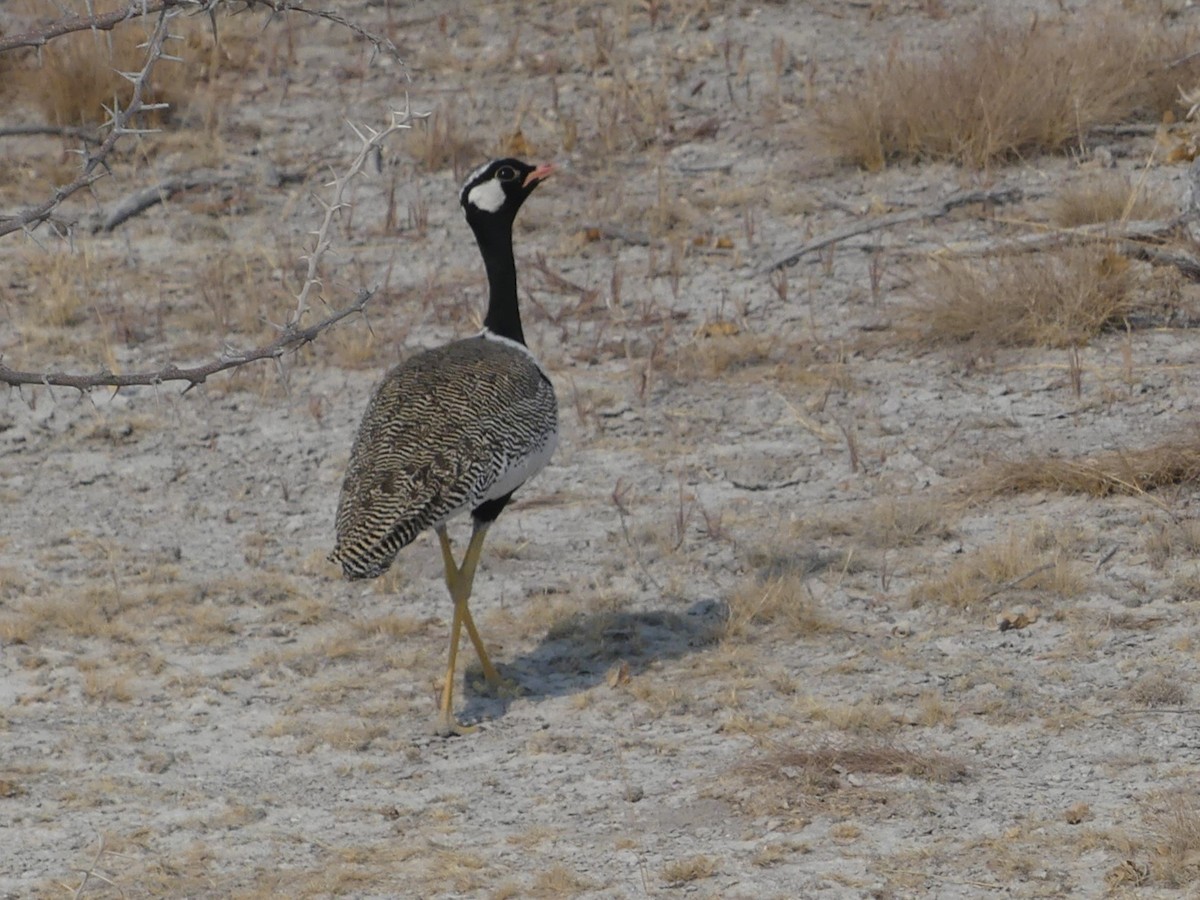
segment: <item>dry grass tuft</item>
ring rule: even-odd
[[[699,855],[673,861],[664,866],[662,870],[662,877],[670,885],[680,885],[708,878],[715,874],[717,867],[717,861],[710,857]]]
[[[999,257],[983,261],[941,260],[926,285],[926,297],[915,314],[929,344],[986,342],[986,348],[1024,346],[1068,347],[1081,345],[1133,310],[1132,285],[1128,261],[1096,245],[1030,255]]]
[[[556,898],[574,896],[595,889],[597,885],[576,872],[558,863],[538,873],[535,879],[529,896],[540,898]]]
[[[790,638],[809,636],[831,631],[835,626],[818,607],[802,577],[795,574],[785,574],[763,580],[755,576],[729,598],[729,613],[721,635],[723,640],[745,638],[755,626],[771,626],[775,635]]]
[[[770,741],[767,755],[739,766],[738,773],[756,787],[769,791],[777,802],[789,808],[801,808],[851,786],[846,775],[906,776],[940,784],[946,784],[962,780],[967,774],[967,766],[958,759],[939,753],[910,751],[891,744],[873,741],[853,741],[841,746],[827,744],[814,747],[794,747]]]
[[[1051,219],[1056,225],[1067,228],[1107,222],[1168,219],[1177,211],[1172,205],[1149,195],[1124,174],[1105,172],[1065,188],[1055,199],[1051,209]]]
[[[934,601],[959,609],[972,608],[1011,590],[1038,591],[1061,597],[1075,596],[1085,588],[1085,581],[1070,564],[1065,551],[1049,534],[1011,534],[1005,539],[975,551],[954,564],[942,575],[917,584],[910,593],[911,603]]]
[[[820,109],[820,127],[828,144],[841,156],[874,172],[892,161],[944,160],[982,168],[993,162],[1063,149],[1094,125],[1123,121],[1136,114],[1157,118],[1175,103],[1178,83],[1188,84],[1193,73],[1168,70],[1165,63],[1184,55],[1163,21],[1145,25],[1119,13],[1101,11],[1071,16],[1069,22],[1000,23],[988,16],[934,56],[896,50],[851,85],[834,94]]]
[[[920,495],[907,497],[889,497],[876,504],[863,518],[860,524],[863,539],[871,547],[885,549],[916,546],[931,538],[941,540],[947,539],[952,536],[951,523],[959,516],[959,510],[950,502],[926,492]]]
[[[1153,852],[1150,870],[1152,882],[1170,887],[1195,889],[1200,882],[1200,802],[1193,796],[1175,794],[1166,800],[1162,808],[1147,816],[1148,836]]]
[[[1128,698],[1138,705],[1151,708],[1170,707],[1183,707],[1190,702],[1190,693],[1184,681],[1180,678],[1181,673],[1156,671],[1141,676],[1127,690]]]
[[[1158,488],[1200,483],[1200,436],[1191,440],[1179,439],[1141,450],[1112,452],[1098,457],[1070,460],[1048,457],[998,463],[989,467],[973,482],[972,493],[977,496],[989,496],[1037,491],[1057,491],[1102,497],[1115,494],[1142,495]]]
[[[108,117],[105,107],[113,108],[114,100],[123,108],[128,104],[134,86],[119,73],[140,71],[145,61],[145,44],[154,19],[133,19],[108,32],[81,31],[56,38],[41,49],[39,55],[27,57],[28,65],[12,74],[22,95],[41,110],[47,121],[60,125],[102,124]],[[176,110],[186,101],[196,74],[187,65],[160,60],[155,66],[142,99],[148,103],[167,102]],[[30,21],[48,21],[64,16],[62,4],[48,0],[27,0],[22,11]],[[116,0],[67,4],[73,14],[105,13],[123,6]],[[202,33],[197,23],[178,18],[174,29]],[[163,111],[146,113],[152,122],[162,121]],[[198,48],[185,44],[182,52],[188,53]],[[170,52],[181,51],[178,43]]]

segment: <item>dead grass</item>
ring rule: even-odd
[[[103,123],[108,117],[105,107],[113,108],[114,100],[124,108],[132,94],[132,84],[119,73],[140,71],[145,61],[145,48],[140,46],[149,38],[148,24],[135,18],[108,32],[78,32],[61,36],[48,43],[37,56],[30,56],[21,70],[13,73],[23,95],[38,107],[48,122],[59,125],[85,125]],[[176,110],[185,102],[191,90],[194,73],[185,65],[163,61],[156,64],[143,94],[146,103],[167,102]],[[62,5],[51,0],[26,0],[20,12],[31,21],[53,20],[63,16]],[[86,14],[90,6],[98,15],[124,5],[116,0],[93,0],[88,3],[78,2],[68,5],[73,14]],[[177,18],[174,30],[199,31],[197,23]],[[163,118],[162,112],[146,113],[146,121],[157,122]]]
[[[969,771],[961,760],[939,753],[911,751],[876,739],[850,741],[842,744],[824,743],[806,747],[791,746],[777,741],[764,741],[765,754],[738,767],[735,773],[763,799],[781,809],[793,810],[810,808],[837,793],[861,790],[846,777],[871,775],[883,778],[908,777],[939,784],[947,784],[965,779]]]
[[[972,482],[969,491],[976,497],[1042,491],[1057,491],[1102,497],[1116,494],[1143,495],[1156,489],[1179,485],[1193,485],[1200,482],[1200,436],[1174,439],[1142,450],[1117,451],[1094,457],[1069,460],[1047,457],[996,463],[989,466]]]
[[[1146,824],[1144,849],[1149,852],[1149,873],[1152,884],[1195,890],[1200,883],[1200,801],[1192,792],[1178,792],[1160,799],[1159,805],[1146,815]]]
[[[1024,346],[1066,347],[1082,345],[1133,310],[1132,279],[1127,261],[1097,245],[1016,256],[998,257],[982,261],[964,260],[939,260],[925,286],[924,298],[915,311],[916,323],[929,344],[968,343],[984,348]]]
[[[1191,695],[1180,672],[1171,672],[1153,671],[1139,677],[1127,690],[1128,698],[1140,706],[1152,708],[1167,707],[1182,707],[1188,705]]]
[[[906,497],[888,497],[876,504],[858,523],[863,539],[869,546],[880,549],[911,547],[932,539],[945,540],[952,536],[951,526],[961,513],[956,505],[927,491],[919,495]]]
[[[835,625],[820,609],[801,577],[794,574],[786,574],[764,580],[755,576],[733,593],[729,600],[729,612],[721,633],[721,641],[747,639],[760,627],[770,626],[773,637],[788,639],[814,636],[834,629]]]
[[[664,881],[673,886],[677,886],[712,877],[716,873],[718,861],[710,857],[702,855],[698,855],[672,861],[664,866],[661,873]]]
[[[1032,534],[1015,532],[994,544],[977,549],[952,565],[942,574],[915,585],[910,591],[909,598],[912,603],[936,602],[958,609],[974,608],[996,597],[1011,596],[1011,590],[1032,591],[1059,597],[1074,597],[1084,589],[1086,582],[1069,560],[1067,551],[1050,533]]]
[[[896,48],[848,87],[835,93],[819,109],[819,124],[825,140],[838,155],[875,172],[891,161],[945,160],[981,168],[994,162],[1064,149],[1094,125],[1124,121],[1136,115],[1156,119],[1176,101],[1177,84],[1190,84],[1195,73],[1168,70],[1165,64],[1183,55],[1179,38],[1171,34],[1164,19],[1143,24],[1127,14],[1096,5],[1060,21],[1002,22],[988,16],[933,56]]]
[[[1176,213],[1174,207],[1147,192],[1144,185],[1136,184],[1125,173],[1103,172],[1091,176],[1062,190],[1054,200],[1051,209],[1051,219],[1057,225],[1068,228],[1107,222],[1168,219]]]

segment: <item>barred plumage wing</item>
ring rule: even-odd
[[[348,578],[376,577],[389,567],[398,551],[422,532],[456,513],[494,497],[495,488],[511,491],[533,471],[525,471],[530,460],[544,460],[558,431],[553,389],[527,352],[496,340],[472,338],[419,354],[390,371],[372,397],[355,440],[343,485],[336,520],[337,544],[329,559],[341,565]]]

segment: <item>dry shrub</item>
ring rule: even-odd
[[[1101,496],[1116,494],[1141,495],[1160,487],[1200,484],[1200,434],[1190,439],[1177,439],[1142,450],[1113,452],[1096,457],[1073,460],[1066,460],[1050,457],[996,463],[984,471],[973,486],[973,493],[987,495],[1009,494],[1036,491],[1055,491]]]
[[[998,257],[982,261],[940,260],[926,287],[926,296],[915,313],[927,340],[934,344],[953,342],[986,342],[987,347],[1039,346],[1058,347],[1079,346],[1133,310],[1132,281],[1128,261],[1099,246],[1085,246],[1027,255]]]
[[[1138,23],[1125,13],[1094,9],[1058,23],[1034,18],[1031,24],[1003,23],[987,17],[933,56],[895,50],[858,80],[829,99],[819,111],[820,128],[836,153],[873,171],[892,161],[945,160],[975,167],[1040,152],[1061,150],[1094,125],[1123,121],[1140,112],[1156,117],[1176,101],[1176,83],[1190,84],[1194,72],[1167,69],[1168,62],[1183,55],[1181,39],[1168,33],[1164,22]]]
[[[109,32],[84,31],[67,34],[49,41],[36,57],[30,56],[22,70],[12,74],[21,94],[39,108],[48,121],[61,125],[99,124],[107,120],[115,101],[123,108],[129,103],[134,85],[120,73],[141,71],[146,59],[146,44],[156,19],[131,18]],[[159,61],[155,65],[143,94],[143,101],[149,104],[164,102],[176,110],[186,98],[191,81],[187,66],[169,61]],[[127,5],[116,0],[94,0],[90,3],[75,2],[65,8],[52,0],[28,0],[21,11],[30,22],[54,21],[69,15],[102,14]],[[174,33],[197,30],[200,26],[178,18],[173,25]],[[152,121],[160,121],[164,111],[145,113]],[[180,50],[177,45],[168,49],[169,54]]]
[[[1062,227],[1075,227],[1106,222],[1152,220],[1171,218],[1175,211],[1173,206],[1147,194],[1142,186],[1133,184],[1127,175],[1109,172],[1088,178],[1063,190],[1054,200],[1051,212],[1053,222]]]

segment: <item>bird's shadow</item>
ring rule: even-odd
[[[639,674],[655,661],[676,659],[710,645],[719,639],[729,614],[725,604],[711,600],[698,601],[682,613],[664,610],[579,613],[552,627],[532,650],[508,661],[493,659],[503,680],[510,683],[495,691],[485,683],[477,663],[468,668],[464,682],[464,706],[460,714],[464,722],[494,720],[503,717],[514,697],[533,701],[580,692],[604,681],[609,674],[625,663],[630,677]]]

